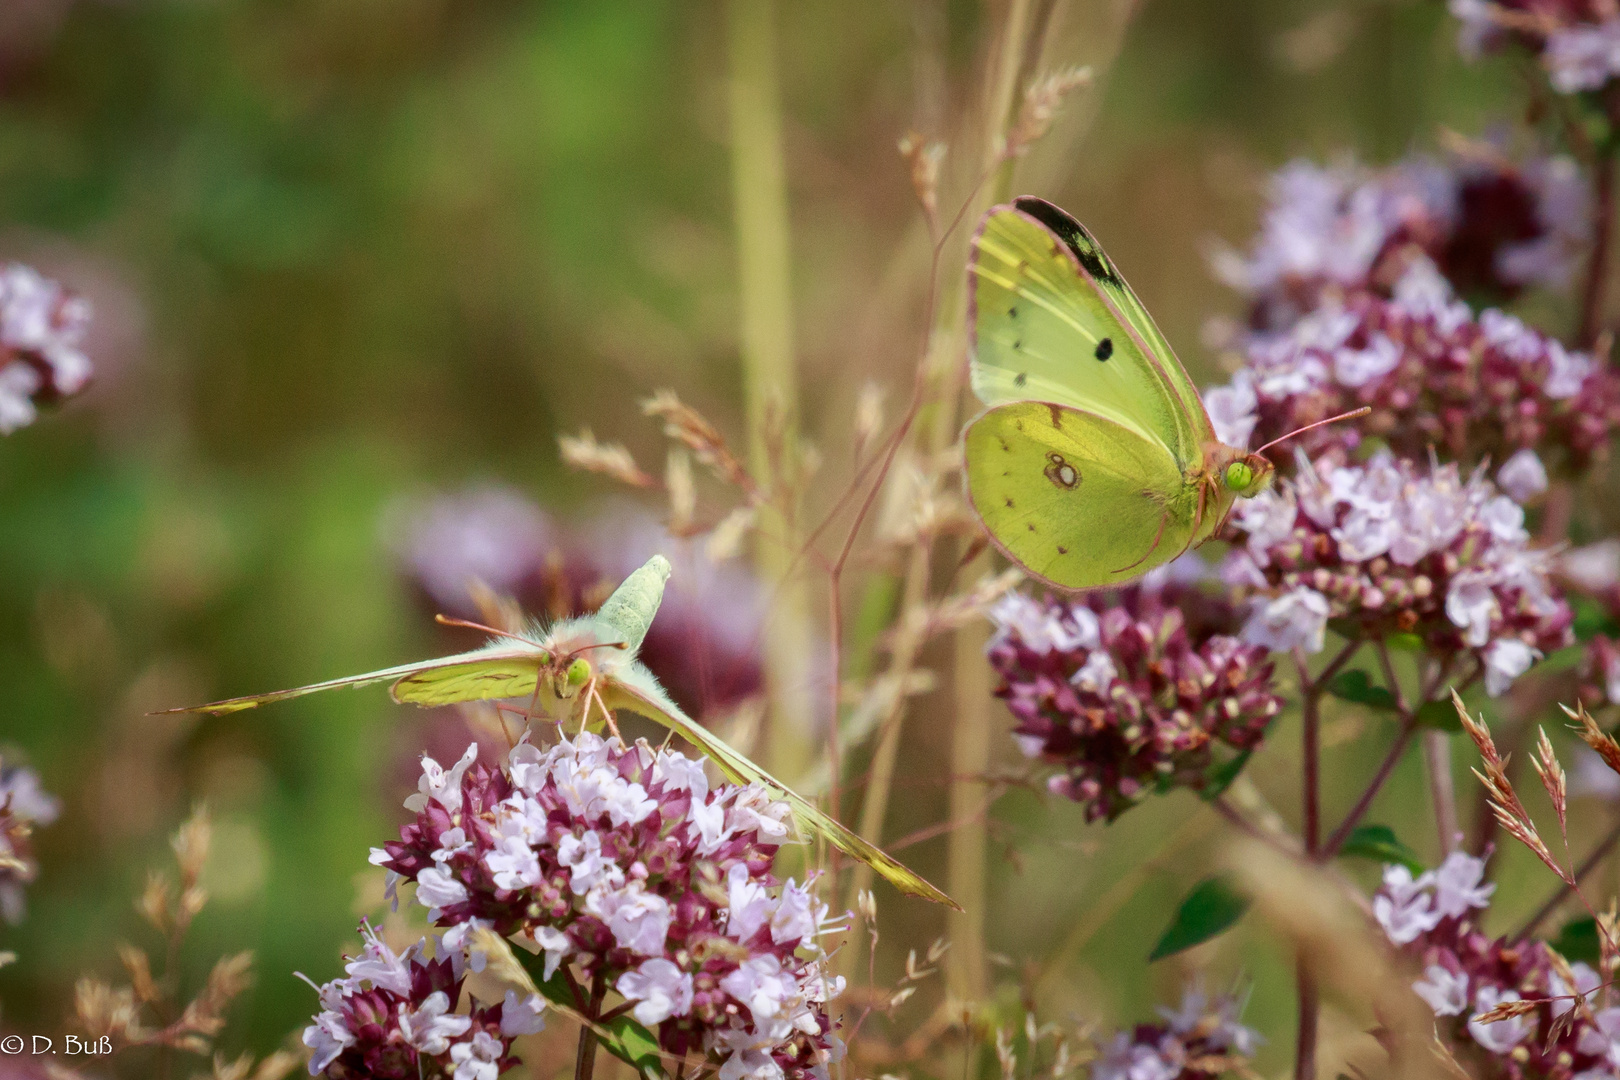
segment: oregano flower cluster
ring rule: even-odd
[[[771,863],[790,832],[789,808],[758,785],[711,784],[700,759],[585,732],[543,748],[521,741],[495,769],[476,762],[476,745],[449,770],[426,758],[419,791],[406,805],[417,814],[398,839],[373,852],[373,862],[416,884],[416,896],[452,947],[464,945],[473,926],[525,941],[543,954],[546,979],[568,964],[573,978],[620,994],[669,1054],[710,1056],[726,1079],[821,1076],[842,1051],[825,1004],[842,990],[842,980],[825,972],[821,936],[828,930],[827,911],[806,886],[773,877]]]

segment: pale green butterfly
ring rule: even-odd
[[[662,556],[655,556],[626,579],[594,614],[565,620],[547,627],[535,623],[517,635],[454,620],[442,620],[486,630],[497,636],[475,651],[269,693],[235,698],[169,712],[224,715],[325,690],[390,682],[394,701],[430,706],[482,700],[529,699],[531,712],[595,727],[611,720],[611,711],[620,708],[650,718],[707,753],[726,777],[736,783],[758,783],[789,804],[801,829],[868,865],[902,891],[961,910],[944,892],[816,807],[685,714],[636,656],[660,605],[672,565]],[[599,718],[591,725],[592,710],[600,708]]]
[[[973,239],[968,282],[972,389],[989,408],[968,424],[964,437],[968,497],[997,547],[1034,576],[1053,586],[1072,590],[1118,585],[1169,561],[1217,532],[1238,497],[1253,497],[1271,485],[1275,467],[1260,452],[1227,445],[1217,437],[1200,395],[1144,307],[1091,235],[1066,212],[1039,198],[1023,197],[988,211]]]

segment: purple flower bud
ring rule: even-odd
[[[1234,635],[1242,622],[1235,609],[1184,584],[1148,585],[1129,588],[1116,595],[1093,594],[1080,601],[1009,593],[989,611],[998,629],[987,650],[1001,681],[996,691],[1018,721],[1013,736],[1025,754],[1060,766],[1063,771],[1049,781],[1050,790],[1086,805],[1088,819],[1115,819],[1149,791],[1204,786],[1214,765],[1257,746],[1282,702],[1271,690],[1272,667],[1263,648],[1241,642]]]

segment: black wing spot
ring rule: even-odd
[[[1018,316],[1018,309],[1016,305],[1011,305],[1008,310],[1008,317],[1016,319]]]
[[[1007,508],[1014,508],[1014,500],[1009,496],[1004,496],[1004,503]]]
[[[1015,338],[1010,347],[1015,351],[1020,351],[1022,345],[1021,338]]]
[[[1050,452],[1046,455],[1048,463],[1043,472],[1046,477],[1058,487],[1070,490],[1077,488],[1083,480],[1081,473],[1060,454],[1056,452]]]
[[[1082,225],[1066,212],[1044,200],[1031,197],[1015,199],[1015,208],[1034,218],[1049,229],[1064,243],[1086,271],[1097,280],[1117,286],[1123,284],[1117,273],[1102,253],[1101,248]]]
[[[1095,358],[1099,361],[1107,361],[1113,355],[1114,347],[1110,337],[1104,337],[1098,343],[1094,352]]]
[[[1066,555],[1068,552],[1068,548],[1061,545],[1057,545],[1057,550],[1060,555]]]
[[[1027,526],[1028,531],[1032,532],[1036,531],[1036,525],[1030,522]]]
[[[1026,384],[1027,378],[1027,373],[1020,372],[1015,377],[1015,386],[1022,387]]]

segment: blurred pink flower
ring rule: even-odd
[[[40,404],[50,404],[80,392],[88,385],[92,372],[90,361],[79,348],[90,317],[89,304],[26,266],[14,263],[0,267],[0,434],[8,434],[33,422]]]

